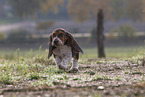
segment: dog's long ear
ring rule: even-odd
[[[75,39],[73,37],[69,32],[65,32],[67,37],[67,41],[66,41],[68,46],[69,45],[70,45],[74,51],[83,53],[83,51],[79,46]]]
[[[52,56],[53,49],[55,48],[52,44],[52,33],[49,37],[49,48],[48,59]]]

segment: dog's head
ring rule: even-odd
[[[66,32],[64,29],[60,28],[55,30],[54,30],[50,37],[52,39],[51,43],[52,41],[52,45],[58,47],[56,46],[60,46],[64,45],[67,39]]]
[[[82,49],[80,48],[76,41],[70,33],[65,31],[63,28],[60,28],[56,29],[50,34],[49,39],[49,49],[48,60],[49,58],[52,54],[53,50],[54,49],[60,46],[67,45],[67,46],[71,46],[72,50],[76,52],[80,52],[83,53]]]

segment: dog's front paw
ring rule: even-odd
[[[79,72],[79,69],[77,68],[73,68],[67,71],[69,73],[75,73]]]
[[[66,71],[67,68],[63,67],[65,66],[59,65],[58,68]]]

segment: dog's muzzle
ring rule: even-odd
[[[60,46],[64,44],[63,43],[58,37],[55,37],[52,42],[52,45],[56,46]]]

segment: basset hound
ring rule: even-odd
[[[78,66],[79,68],[78,62],[79,56],[79,52],[83,53],[83,51],[79,46],[76,41],[70,33],[66,31],[62,28],[57,28],[59,29],[55,29],[50,35],[49,38],[49,47],[48,60],[53,54],[55,62],[58,68],[67,71],[67,66],[71,61],[72,59],[72,66],[70,70],[68,71],[73,72],[78,72]]]

